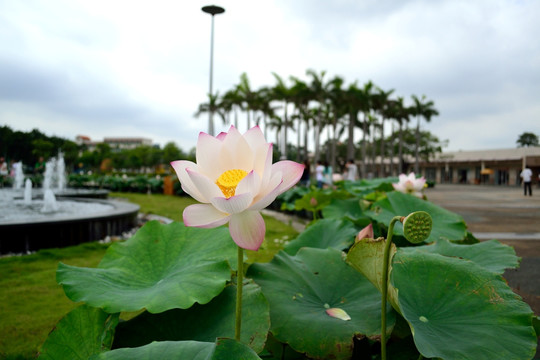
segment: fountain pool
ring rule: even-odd
[[[119,235],[137,226],[137,216],[140,206],[126,202],[109,200],[76,198],[55,200],[58,210],[54,211],[45,206],[45,200],[32,200],[31,204],[25,204],[24,200],[15,198],[11,201],[0,200],[0,254],[19,253],[26,253],[40,249],[75,245],[85,242],[101,240],[109,235]]]
[[[100,240],[110,235],[120,235],[136,226],[139,206],[131,203],[107,200],[108,191],[83,191],[66,189],[63,158],[60,153],[57,159],[53,159],[47,163],[43,189],[33,189],[30,179],[26,179],[25,187],[21,190],[24,177],[22,172],[18,174],[16,184],[13,189],[0,189],[0,254],[25,253],[45,248],[62,247],[74,245],[85,242]]]

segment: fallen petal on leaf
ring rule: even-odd
[[[351,320],[351,317],[343,310],[339,308],[329,308],[331,309],[327,309],[326,312],[329,316],[342,320],[347,321]]]

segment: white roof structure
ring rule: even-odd
[[[467,151],[447,152],[439,153],[429,161],[433,163],[450,162],[464,162],[487,161],[505,161],[520,160],[529,157],[540,157],[540,147],[519,147],[521,148],[505,149],[479,150],[473,151]]]

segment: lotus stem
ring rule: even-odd
[[[382,294],[381,313],[381,359],[386,360],[386,310],[388,287],[388,278],[389,258],[390,250],[392,242],[393,232],[394,226],[397,221],[402,221],[403,217],[399,216],[395,216],[391,221],[389,225],[387,238],[384,250],[383,259],[382,279],[381,290]]]
[[[236,308],[235,333],[235,339],[240,342],[241,332],[242,305],[243,280],[243,248],[238,246],[238,255],[237,278],[237,285]]]

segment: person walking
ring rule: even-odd
[[[308,161],[307,158],[304,162],[304,171],[301,177],[300,182],[301,185],[308,187],[310,186],[310,171],[311,171],[309,159]]]
[[[356,181],[357,179],[358,173],[358,169],[353,159],[349,159],[349,160],[346,165],[346,169],[345,176],[344,175],[345,180]]]
[[[333,178],[332,180],[333,172],[332,166],[329,165],[328,162],[324,162],[324,170],[323,172],[324,182],[327,186],[331,187],[333,183]]]
[[[526,166],[521,173],[520,176],[522,178],[524,187],[524,196],[526,196],[528,190],[529,196],[532,196],[532,188],[531,183],[532,177],[532,173],[531,169]]]
[[[318,161],[317,164],[315,171],[316,173],[316,178],[317,188],[321,189],[323,187],[324,179],[324,170],[325,168],[321,161]]]
[[[0,157],[0,187],[2,187],[4,186],[4,182],[7,178],[9,173],[8,166],[7,162],[4,159],[4,157]]]

